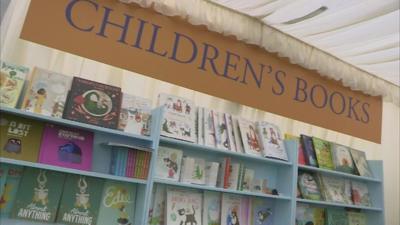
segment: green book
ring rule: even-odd
[[[327,141],[314,137],[313,138],[313,143],[317,159],[319,167],[325,169],[334,170],[335,167],[333,161],[331,148],[331,144]]]
[[[98,215],[99,207],[101,202],[104,180],[96,178],[89,177],[78,175],[71,174],[67,176],[64,190],[58,212],[57,217],[57,223],[72,225],[95,225]]]
[[[30,169],[25,169],[23,174],[14,206],[12,212],[12,218],[24,219],[28,220],[54,223],[62,192],[65,176],[63,173],[38,169],[34,168],[28,168]]]
[[[107,225],[120,224],[124,225],[133,224],[134,218],[136,190],[136,185],[131,183],[118,182],[112,181],[106,181],[104,186],[102,200],[101,202],[97,225]]]
[[[364,213],[352,212],[348,212],[348,225],[366,225],[366,215]]]
[[[20,182],[23,172],[23,167],[19,166],[11,165],[2,163],[0,166],[1,173],[0,206],[1,217],[8,217],[13,207],[17,193]]]
[[[337,209],[330,208],[326,209],[326,225],[348,225],[348,223],[347,212],[343,209]]]

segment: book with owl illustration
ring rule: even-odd
[[[170,225],[193,224],[202,224],[202,193],[196,191],[180,189],[168,188],[167,191],[166,210],[165,221],[166,221],[165,225]]]
[[[34,221],[53,223],[55,220],[60,200],[62,194],[63,186],[66,175],[62,173],[58,172],[32,168],[24,170],[15,204],[12,211],[12,218],[24,219]]]
[[[327,210],[326,208],[326,225],[348,225],[348,219],[347,212],[343,209],[328,208]]]
[[[369,194],[368,186],[365,183],[354,181],[351,182],[352,198],[354,205],[367,206],[372,206]]]
[[[315,152],[319,168],[334,170],[334,166],[332,156],[331,146],[330,142],[314,137],[312,139]]]
[[[304,172],[299,174],[298,179],[298,184],[301,194],[304,199],[315,200],[322,200],[322,198],[320,188],[318,183],[314,175],[307,173]]]
[[[158,105],[163,106],[165,107],[163,118],[162,120],[161,135],[190,142],[196,142],[196,129],[195,125],[196,113],[195,106],[194,102],[188,99],[166,94],[159,94]]]
[[[42,122],[31,120],[24,118],[2,113],[0,116],[0,156],[3,157],[33,162],[37,162],[38,158],[43,129],[44,125]]]
[[[252,198],[251,201],[251,220],[250,224],[257,225],[271,225],[273,224],[274,216],[274,205],[273,201],[266,199],[256,198]]]
[[[57,215],[57,223],[72,225],[81,225],[96,224],[103,190],[104,180],[96,178],[83,176],[82,175],[68,174],[64,186],[65,187],[69,187],[64,189],[61,200],[59,208]]]
[[[125,93],[123,93],[122,97],[122,101],[119,120],[118,129],[130,133],[140,135],[144,135],[149,136],[150,134],[151,108],[152,104],[151,100],[142,97],[130,95]]]
[[[2,61],[0,61],[1,66],[0,73],[0,105],[9,107],[14,108],[16,107],[24,85],[26,79],[29,72],[29,69],[25,67],[12,64]]]
[[[153,189],[153,198],[151,204],[149,219],[149,225],[165,225],[165,217],[166,197],[166,186],[162,184],[156,184]]]
[[[120,116],[121,98],[121,90],[120,88],[77,77],[74,76],[71,89],[65,109],[63,117],[70,120],[86,123],[108,128],[116,129],[118,126],[118,121]]]
[[[2,163],[0,166],[1,174],[1,178],[0,207],[0,211],[1,217],[7,217],[9,216],[14,205],[21,178],[23,174],[23,167],[19,166],[11,165]]]
[[[238,122],[245,153],[257,156],[261,156],[262,148],[262,142],[261,144],[260,139],[258,136],[256,126],[254,122],[244,119],[239,119]]]
[[[367,161],[365,152],[353,149],[350,150],[353,161],[356,167],[357,173],[361,176],[369,177],[373,177],[373,175],[370,169]]]
[[[84,170],[91,170],[92,162],[93,140],[93,133],[75,128],[63,127],[51,124],[46,124],[45,127],[42,139],[39,157],[39,162],[41,163],[70,168]]]
[[[307,204],[299,204],[296,208],[296,225],[310,225],[308,224],[317,225],[325,225],[325,209],[323,208],[313,207]]]
[[[359,212],[348,212],[347,215],[348,221],[348,225],[367,225],[367,219],[366,214]]]
[[[167,179],[171,180],[178,181],[181,172],[181,168],[182,156],[183,154],[181,150],[174,149],[165,147],[160,147],[158,151],[157,159],[156,172],[156,177],[158,178]]]
[[[283,141],[283,136],[279,128],[279,127],[274,124],[269,123],[264,121],[262,122],[257,122],[257,128],[261,143],[262,143],[262,155],[265,157],[278,159],[287,161],[288,160],[288,156]]]
[[[355,170],[355,168],[351,155],[350,150],[348,147],[338,144],[332,143],[332,149],[333,161],[335,166],[335,170],[351,174],[354,174]]]
[[[64,109],[66,102],[67,96],[71,86],[72,77],[51,71],[40,68],[35,67],[33,71],[29,86],[25,94],[22,107],[22,111],[23,110],[49,116],[61,118],[63,114]]]
[[[214,126],[214,120],[216,119],[214,113],[216,113],[212,110],[207,108],[204,108],[204,145],[208,147],[216,147],[217,140],[216,139],[216,130]]]
[[[305,159],[305,161],[309,166],[318,167],[317,157],[316,156],[314,148],[313,143],[312,137],[305,135],[301,134],[300,137],[301,143],[303,147]]]
[[[205,191],[204,190],[203,197],[203,224],[206,225],[220,225],[220,221],[221,221],[220,217],[221,203],[221,195],[219,192]]]
[[[238,225],[243,223],[239,223],[243,221],[240,217],[242,214],[241,210],[242,196],[233,194],[224,193],[222,194],[221,207],[221,220],[220,224],[227,225]]]
[[[106,181],[104,185],[102,198],[101,200],[99,214],[97,221],[97,225],[106,225],[119,224],[124,225],[133,224],[134,220],[136,189],[136,185],[131,183],[120,182],[112,181]]]

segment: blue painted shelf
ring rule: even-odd
[[[309,204],[322,206],[329,207],[333,207],[348,208],[365,210],[370,211],[374,211],[381,212],[384,210],[381,208],[371,207],[354,205],[348,204],[336,203],[332,202],[320,201],[311,200],[303,199],[297,199],[297,202],[300,203],[304,203]]]

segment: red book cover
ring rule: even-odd
[[[225,173],[224,176],[224,188],[228,188],[229,186],[229,180],[231,169],[231,160],[228,156],[226,159]]]

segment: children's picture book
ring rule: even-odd
[[[204,185],[206,181],[205,172],[205,165],[206,163],[204,159],[184,156],[182,160],[182,167],[181,171],[180,182],[194,184]]]
[[[221,195],[219,192],[205,191],[204,190],[203,197],[203,216],[202,220],[204,225],[220,225],[221,217],[220,219],[221,211]]]
[[[278,159],[287,161],[288,160],[288,156],[283,142],[283,137],[279,127],[274,124],[266,122],[262,121],[264,122],[257,122],[257,128],[262,145],[262,155],[265,157]]]
[[[204,108],[204,145],[208,147],[216,147],[216,141],[217,143],[216,136],[216,129],[214,126],[214,111],[206,108]]]
[[[196,123],[197,131],[197,144],[204,145],[204,108],[200,107],[198,107],[197,110],[197,125]]]
[[[327,210],[326,208],[326,225],[348,225],[348,219],[347,212],[343,209],[328,208]]]
[[[65,177],[64,173],[33,168],[25,169],[20,183],[17,197],[12,212],[12,218],[51,223],[55,222],[57,211],[62,193]]]
[[[334,166],[332,156],[332,154],[330,142],[314,137],[311,139],[313,140],[313,144],[317,159],[319,168],[334,170]]]
[[[243,153],[245,153],[243,144],[242,137],[240,132],[239,123],[239,119],[237,117],[233,116],[232,117],[233,130],[234,136],[234,140],[236,148],[236,152]]]
[[[347,213],[348,219],[348,225],[367,225],[367,219],[365,214],[360,212],[349,212]]]
[[[25,81],[29,72],[29,69],[25,67],[16,65],[2,61],[0,61],[1,66],[0,71],[0,105],[3,106],[14,108],[16,107],[22,91],[24,86]]]
[[[318,164],[314,148],[313,143],[312,137],[304,135],[301,135],[300,138],[303,148],[304,152],[305,160],[308,166],[318,167]]]
[[[0,166],[1,177],[0,206],[0,216],[5,218],[9,217],[15,201],[21,178],[23,174],[23,167],[14,165],[6,164],[2,163]]]
[[[325,209],[323,208],[311,207],[310,205],[304,204],[299,204],[296,209],[296,225],[325,225]]]
[[[196,136],[195,121],[196,117],[195,112],[196,110],[194,102],[188,99],[166,94],[159,94],[159,106],[164,106],[165,108],[162,124],[161,131],[161,135],[190,142],[196,142]]]
[[[230,150],[232,151],[237,152],[237,148],[235,140],[234,125],[232,116],[230,114],[224,113],[225,117],[225,120],[227,124],[227,128],[229,141]]]
[[[121,90],[120,88],[77,77],[74,77],[63,117],[70,120],[91,124],[112,129],[117,129],[120,114],[121,100]]]
[[[220,224],[227,225],[239,225],[241,220],[240,215],[242,214],[241,211],[241,205],[242,199],[241,201],[242,196],[233,194],[224,193],[222,194],[221,209],[221,220]]]
[[[189,190],[168,188],[167,192],[166,220],[166,225],[197,224],[202,224],[202,200],[203,198],[202,193],[195,191]]]
[[[219,112],[215,112],[214,122],[214,126],[216,130],[216,134],[217,138],[216,137],[217,142],[216,147],[220,149],[226,150],[230,150],[231,149],[230,144],[227,121],[226,122],[225,113]]]
[[[51,124],[46,124],[44,129],[39,156],[39,162],[41,163],[70,168],[90,171],[92,166],[93,137],[93,133],[75,128],[63,127]]]
[[[351,155],[350,150],[348,147],[338,144],[333,143],[332,146],[332,152],[334,164],[335,166],[335,170],[346,173],[353,174],[355,173],[355,168]]]
[[[261,156],[262,147],[261,144],[259,137],[258,137],[256,128],[255,123],[252,122],[248,120],[243,119],[239,119],[238,122],[241,135],[245,153],[257,156]]]
[[[296,142],[298,145],[298,164],[302,165],[306,165],[307,164],[305,158],[304,150],[301,142],[300,137],[285,133],[285,140],[291,140],[296,141]]]
[[[232,190],[236,190],[238,189],[239,179],[240,167],[241,169],[241,164],[237,163],[231,163],[230,166],[229,171],[230,169],[228,180],[228,185],[224,188]]]
[[[352,157],[352,158],[357,170],[357,173],[361,176],[369,177],[373,177],[373,175],[370,169],[367,161],[365,152],[353,149],[350,150]]]
[[[364,183],[355,181],[352,181],[351,184],[352,193],[352,197],[354,205],[367,206],[372,206],[369,194],[368,186]]]
[[[42,138],[44,124],[41,122],[20,117],[8,114],[1,113],[0,118],[0,146],[1,156],[3,157],[33,162],[37,162],[39,153],[40,145]]]
[[[343,178],[335,177],[334,176],[318,175],[320,177],[322,194],[323,192],[324,194],[324,200],[331,202],[342,203],[346,203],[346,198],[345,194],[346,192],[345,187],[346,189],[345,181]]]
[[[304,199],[315,200],[322,200],[321,192],[320,189],[319,185],[313,174],[308,173],[304,172],[299,174],[298,180],[298,184],[301,192],[301,194]]]
[[[206,162],[205,173],[205,185],[213,187],[216,187],[217,183],[218,175],[219,171],[220,163],[216,162]]]
[[[120,182],[112,181],[106,181],[104,185],[100,208],[97,221],[97,225],[106,225],[119,224],[126,225],[134,223],[134,219],[136,191],[136,185],[131,183]]]
[[[249,224],[258,225],[273,225],[274,215],[274,205],[273,201],[267,199],[257,198],[252,198],[251,201],[251,223]]]
[[[150,135],[150,131],[151,123],[150,125],[151,117],[151,111],[152,103],[150,99],[148,99],[123,93],[122,101],[119,120],[118,129],[133,134],[149,136]]]
[[[151,213],[149,221],[149,225],[165,225],[165,221],[166,193],[166,186],[161,184],[156,184],[153,190],[154,190],[154,195],[151,210],[150,208]]]
[[[35,67],[33,71],[29,86],[25,94],[22,109],[26,111],[44,115],[49,116],[61,118],[63,114],[65,105],[66,104],[67,96],[71,86],[72,77],[44,69]]]
[[[161,146],[158,151],[157,159],[156,172],[156,177],[158,178],[167,179],[171,180],[178,181],[181,172],[181,168],[182,158],[183,152],[180,150]]]
[[[102,199],[102,195],[104,183],[104,180],[97,178],[82,176],[81,175],[69,174],[66,179],[64,187],[69,187],[64,189],[62,196],[61,201],[57,215],[57,223],[72,225],[78,225],[97,224],[97,221],[100,204]]]

